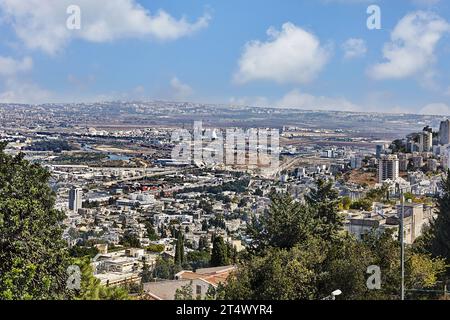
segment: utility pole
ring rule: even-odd
[[[400,232],[401,252],[401,300],[405,300],[405,256],[404,235],[404,206],[405,198],[403,194],[403,191],[401,189],[400,193],[401,199],[401,203],[402,209],[401,207],[400,228]]]
[[[401,207],[399,226],[399,235],[400,245],[401,279],[401,300],[405,300],[405,267],[404,263],[405,257],[404,234],[404,216],[405,198],[400,183],[397,182],[396,185],[401,203]]]

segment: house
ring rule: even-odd
[[[170,280],[146,283],[143,285],[144,291],[144,298],[151,300],[175,300],[176,291],[187,285],[191,285],[194,298],[198,297],[205,298],[206,295],[210,287],[216,288],[221,283],[225,283],[230,273],[236,270],[236,266],[224,266],[220,267],[199,269],[195,272],[183,270],[175,275],[175,280]]]
[[[144,293],[144,299],[149,300],[175,300],[175,296],[178,289],[180,289],[184,286],[191,285],[192,289],[193,296],[196,297],[200,296],[203,300],[204,299],[209,288],[214,285],[202,279],[195,279],[193,280],[170,280],[154,282],[144,283],[143,287]]]

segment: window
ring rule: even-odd
[[[201,285],[197,285],[196,288],[196,293],[197,295],[201,295],[202,293],[202,289]]]

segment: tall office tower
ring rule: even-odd
[[[439,132],[439,143],[442,145],[450,144],[450,120],[447,119],[447,120],[441,122]]]
[[[421,152],[432,152],[433,138],[432,128],[428,127],[425,127],[419,137],[420,153]]]
[[[380,159],[381,156],[384,149],[384,145],[376,145],[376,158],[379,159]]]
[[[77,212],[79,211],[77,210],[82,208],[82,189],[78,188],[72,188],[69,192],[69,209],[75,211],[73,212]]]
[[[396,155],[384,155],[380,158],[378,168],[378,177],[379,183],[383,183],[385,181],[389,179],[393,181],[397,179],[399,176],[399,160]]]

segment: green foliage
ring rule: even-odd
[[[26,147],[26,150],[37,151],[52,151],[58,153],[62,152],[63,151],[70,151],[75,150],[77,149],[73,147],[65,140],[45,140],[41,141],[37,141],[30,145],[31,146]]]
[[[400,295],[400,251],[399,242],[394,239],[392,231],[387,231],[380,235],[374,232],[369,234],[360,242],[352,236],[344,234],[341,220],[334,213],[337,195],[323,183],[319,183],[317,188],[308,198],[308,204],[301,209],[288,195],[282,195],[275,198],[267,216],[254,222],[252,235],[254,248],[240,263],[237,271],[231,275],[226,285],[216,290],[216,299],[285,300],[312,299],[322,299],[330,295],[333,290],[340,289],[343,293],[338,299],[360,300],[371,299],[398,299]],[[433,259],[428,255],[406,247],[406,285],[410,288],[428,288],[434,286],[442,273],[444,266],[443,260]],[[366,283],[368,277],[367,268],[373,265],[379,266],[381,270],[381,290],[368,290]],[[321,201],[332,205],[327,208],[321,206]],[[324,229],[324,221],[334,225]],[[309,218],[301,220],[298,216],[305,215]],[[291,223],[285,224],[286,219]]]
[[[156,232],[154,227],[152,223],[146,220],[145,225],[147,232],[147,236],[151,241],[155,241],[160,239],[160,238]]]
[[[141,246],[139,238],[135,234],[128,231],[126,231],[123,236],[120,242],[120,244],[124,246],[124,247],[135,248],[140,248]]]
[[[342,209],[345,210],[349,210],[352,203],[351,199],[347,196],[341,199]]]
[[[192,281],[189,283],[176,290],[175,296],[175,300],[194,300],[193,293],[192,285]]]
[[[338,191],[333,186],[332,182],[327,182],[320,179],[317,182],[317,187],[311,190],[310,194],[305,197],[306,202],[310,208],[312,208],[315,215],[315,219],[320,223],[320,229],[318,231],[324,238],[331,239],[342,229],[344,217],[339,213],[339,202]]]
[[[0,143],[0,299],[62,299],[70,297],[70,293],[65,289],[67,276],[66,269],[71,264],[66,243],[62,239],[64,213],[54,209],[55,197],[48,184],[50,173],[39,165],[33,164],[23,159],[23,154],[13,157],[3,153],[5,143]]]
[[[306,239],[317,227],[313,212],[307,207],[293,200],[289,194],[281,194],[272,196],[272,202],[268,213],[258,219],[253,217],[252,222],[248,227],[247,231],[249,235],[253,240],[251,249],[256,250],[262,250],[269,246],[290,249],[297,243]]]
[[[175,248],[175,263],[176,265],[181,266],[183,265],[185,260],[184,249],[184,237],[182,232],[180,230],[178,233],[178,236]]]
[[[94,277],[92,267],[88,258],[81,259],[75,259],[74,264],[80,266],[81,276],[81,288],[76,294],[75,299],[78,300],[128,300],[129,298],[128,292],[126,288],[120,287],[110,287],[104,286],[100,284],[100,280]]]
[[[99,252],[99,250],[95,247],[90,247],[75,245],[69,249],[70,256],[76,258],[88,257],[92,258],[96,256]]]
[[[149,252],[157,253],[161,253],[164,252],[165,248],[165,245],[163,244],[151,244],[145,248]]]
[[[211,257],[210,253],[206,251],[192,251],[186,254],[186,261],[194,271],[201,268],[205,268],[209,267],[210,263]]]
[[[229,264],[228,253],[227,247],[224,242],[223,238],[220,236],[215,236],[214,239],[213,243],[213,247],[211,257],[211,261],[210,263],[212,267],[225,266]]]
[[[427,249],[431,252],[434,257],[441,257],[445,259],[447,265],[450,265],[450,170],[447,171],[447,176],[442,179],[441,186],[443,192],[441,196],[439,196],[437,205],[438,213],[437,218],[432,222],[428,237],[431,239],[430,244]],[[450,268],[448,268],[446,273],[450,275]]]
[[[159,279],[163,279],[172,280],[174,279],[174,275],[180,271],[181,271],[181,266],[178,265],[174,263],[173,259],[168,258],[158,257],[156,260],[154,269],[153,270],[153,277]]]
[[[371,211],[372,207],[373,202],[371,200],[367,199],[362,199],[355,201],[350,205],[350,209],[357,210]]]
[[[141,274],[140,273],[142,283],[146,283],[151,281],[153,277],[152,278],[152,273],[148,264],[144,262]]]
[[[198,249],[200,251],[205,251],[209,252],[210,250],[208,239],[206,236],[201,236],[199,240],[199,244]]]

